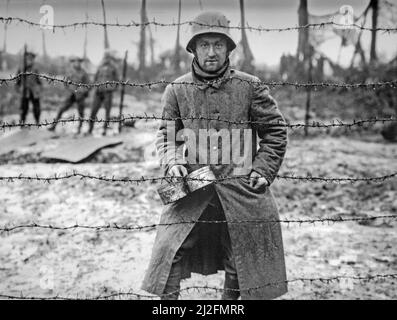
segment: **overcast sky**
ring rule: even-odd
[[[87,11],[90,21],[102,21],[102,16],[100,0],[11,0],[7,11],[6,6],[7,0],[0,0],[0,16],[8,16],[19,17],[39,23],[42,16],[39,10],[43,4],[51,5],[54,9],[55,24],[64,24],[84,21]],[[296,26],[298,22],[297,18],[298,0],[245,0],[246,20],[250,26],[275,27],[285,27]],[[257,63],[261,64],[276,65],[282,53],[295,53],[297,45],[297,31],[288,31],[284,32],[248,32],[248,39]],[[50,56],[78,54],[82,55],[85,32],[85,28],[78,27],[53,32],[45,30],[47,50]],[[203,10],[218,10],[227,15],[232,25],[240,25],[239,0],[182,0],[182,21],[191,20]],[[42,53],[42,30],[38,27],[28,27],[23,24],[10,24],[8,28],[7,50],[14,53],[19,52],[25,42],[38,53]],[[105,0],[107,11],[107,19],[109,23],[115,22],[124,23],[140,21],[140,0]],[[131,62],[136,60],[139,37],[139,28],[121,28],[109,27],[110,46],[122,54],[126,49],[130,51]],[[347,4],[352,6],[356,15],[361,14],[368,2],[364,0],[308,0],[310,13],[319,15],[336,12],[342,5]],[[147,0],[147,8],[149,20],[154,19],[158,22],[176,22],[177,16],[178,0]],[[176,35],[176,27],[152,27],[155,44],[156,55],[163,51],[174,47]],[[94,63],[98,62],[103,54],[103,28],[91,25],[88,29],[88,55]],[[389,59],[397,53],[397,35],[379,34],[379,53]],[[340,40],[335,38],[322,46],[322,51],[335,60],[338,54]],[[189,38],[189,27],[184,25],[181,29],[181,40],[183,46]],[[353,48],[347,48],[342,51],[342,62],[350,61]],[[2,49],[4,35],[4,24],[0,23],[0,44]],[[366,31],[363,38],[365,48],[369,45],[370,33]],[[241,38],[240,33],[236,30],[231,33],[237,41]],[[397,5],[397,0],[391,1]]]

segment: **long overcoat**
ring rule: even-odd
[[[286,273],[281,227],[276,203],[269,187],[265,185],[258,188],[252,187],[241,175],[248,174],[252,169],[268,179],[269,185],[273,182],[283,161],[287,143],[287,135],[286,126],[276,124],[285,123],[274,98],[269,94],[269,88],[261,83],[259,78],[229,67],[221,80],[210,84],[201,81],[191,72],[177,79],[175,84],[167,85],[162,98],[163,118],[157,134],[156,146],[166,174],[173,164],[184,164],[189,172],[209,164],[219,181],[206,188],[200,189],[179,200],[164,207],[157,232],[150,262],[141,288],[153,294],[159,295],[163,293],[175,254],[194,226],[193,223],[177,223],[198,220],[216,191],[226,218],[237,272],[242,299],[273,299],[287,292]],[[209,233],[204,236],[196,252],[192,254],[189,269],[183,271],[183,278],[189,277],[192,271],[206,275],[223,269],[214,235],[214,224],[205,224]],[[242,150],[242,144],[251,143],[251,162],[249,167],[231,160],[229,164],[214,164],[202,153],[220,150],[233,153],[229,148]],[[224,129],[240,129],[240,139],[233,139],[224,145],[223,138],[207,143],[192,143],[196,137],[200,136],[200,131],[211,130],[209,136],[215,136]],[[190,140],[190,149],[180,148]],[[234,171],[238,166],[245,168],[241,171]],[[250,135],[243,135],[244,128]]]

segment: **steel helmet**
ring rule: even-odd
[[[77,55],[73,55],[69,57],[69,60],[70,62],[77,61],[83,62],[84,60],[85,59],[77,56]]]
[[[104,53],[104,57],[105,59],[108,58],[115,60],[118,60],[118,54],[116,50],[107,48],[108,49],[105,49]]]
[[[234,50],[236,48],[236,44],[229,34],[229,21],[223,13],[210,11],[202,13],[195,18],[192,24],[191,32],[192,32],[191,38],[186,46],[186,50],[192,54],[194,49],[194,44],[197,36],[210,33],[220,34],[224,36],[227,40],[230,51]]]

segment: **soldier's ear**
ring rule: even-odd
[[[193,55],[197,58],[197,40],[193,43],[192,50]]]

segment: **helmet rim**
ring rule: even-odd
[[[206,34],[218,34],[224,36],[227,40],[230,52],[236,48],[236,44],[235,42],[229,33],[229,20],[221,12],[213,11],[207,11],[209,12],[204,12],[197,16],[194,20],[191,29],[191,36],[186,46],[186,50],[191,53],[194,53],[193,45],[198,36]]]

